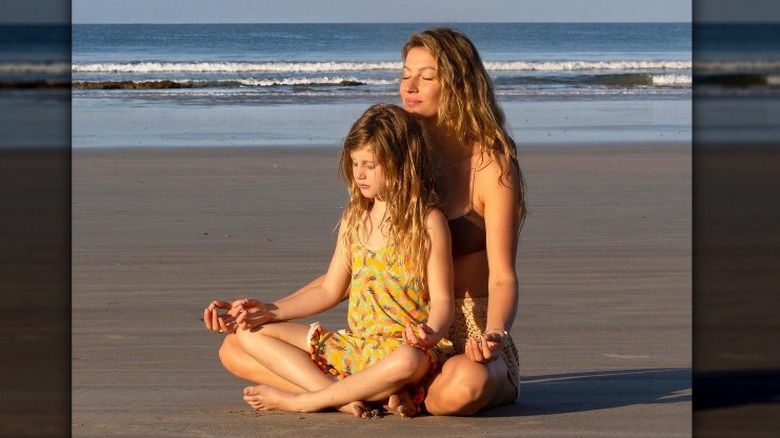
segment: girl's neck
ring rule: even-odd
[[[384,221],[387,210],[387,205],[385,201],[374,199],[372,204],[368,210],[363,225],[363,238],[367,247],[372,248],[377,248],[385,246],[387,242],[387,225]]]
[[[383,218],[387,209],[387,205],[386,201],[381,200],[374,198],[372,203],[368,210],[369,217],[375,217]]]

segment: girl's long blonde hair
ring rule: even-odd
[[[524,221],[526,212],[525,199],[525,185],[518,161],[516,145],[505,127],[505,116],[495,97],[492,82],[474,45],[462,32],[444,27],[437,27],[411,35],[401,51],[404,60],[411,48],[420,47],[429,51],[437,61],[438,76],[442,87],[439,103],[437,125],[452,133],[459,142],[464,145],[479,144],[483,152],[494,158],[500,166],[503,161],[496,155],[503,154],[516,172],[512,173],[510,168],[502,168],[502,175],[517,186],[519,191],[517,205],[521,228]]]
[[[343,213],[343,223],[348,232],[343,233],[345,248],[349,248],[352,238],[358,234],[349,231],[358,230],[363,217],[371,208],[374,201],[363,196],[358,187],[352,171],[351,152],[367,147],[373,150],[377,166],[381,166],[387,188],[384,200],[388,206],[380,228],[385,226],[388,231],[388,242],[410,258],[415,276],[420,279],[424,279],[430,250],[430,237],[426,229],[426,215],[434,208],[439,208],[439,201],[422,129],[418,121],[399,106],[387,104],[378,104],[369,107],[352,126],[345,140],[341,160],[340,172],[348,187],[349,201]]]

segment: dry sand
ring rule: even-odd
[[[333,148],[237,149],[85,149],[72,151],[72,434],[77,437],[225,437],[491,436],[556,437],[670,437],[691,435],[691,298],[692,158],[689,144],[524,146],[520,156],[528,187],[529,214],[519,246],[520,306],[512,332],[521,354],[522,387],[519,403],[469,418],[420,417],[409,420],[393,416],[360,421],[339,413],[255,413],[240,399],[244,382],[226,373],[215,355],[222,337],[206,330],[199,318],[210,300],[251,296],[268,301],[294,289],[325,271],[345,193],[336,171],[339,151]],[[316,318],[330,325],[343,325],[344,306]]]

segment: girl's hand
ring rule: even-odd
[[[237,306],[240,300],[232,303],[226,301],[216,300],[211,302],[209,306],[204,309],[203,318],[204,323],[207,329],[220,333],[233,333],[238,329],[238,324],[236,320],[239,310]]]
[[[424,323],[412,324],[406,326],[402,334],[402,337],[405,343],[421,348],[430,348],[436,345],[441,338],[433,329]]]
[[[239,310],[236,319],[238,327],[243,330],[253,330],[272,320],[273,315],[271,313],[263,303],[255,299],[250,298],[246,298],[235,302],[236,306]]]
[[[502,348],[506,337],[505,331],[491,330],[484,333],[481,337],[468,339],[465,346],[465,355],[473,361],[485,364],[493,361],[497,359]]]

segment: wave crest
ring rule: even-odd
[[[73,88],[80,89],[124,89],[128,90],[145,89],[207,88],[244,87],[255,87],[259,88],[289,86],[297,87],[336,86],[348,87],[366,85],[391,85],[396,81],[370,80],[359,80],[355,78],[323,77],[322,78],[270,79],[265,80],[255,79],[220,80],[210,81],[188,80],[147,80],[133,81],[129,80],[121,81],[78,81],[73,83]]]
[[[262,63],[242,62],[142,62],[120,63],[93,63],[73,64],[72,73],[175,73],[179,72],[200,73],[300,73],[366,71],[399,71],[402,67],[402,62],[351,62],[333,61],[331,62],[266,62]],[[573,61],[518,61],[484,62],[485,67],[490,71],[576,71],[599,70],[680,70],[691,69],[692,61]]]
[[[292,73],[382,70],[398,70],[402,67],[400,63],[381,62],[371,63],[331,62],[304,62],[300,63],[278,62],[259,63],[239,62],[135,62],[131,63],[108,63],[74,64],[71,72],[78,73],[153,73],[162,72],[173,73],[180,72],[203,73]]]

